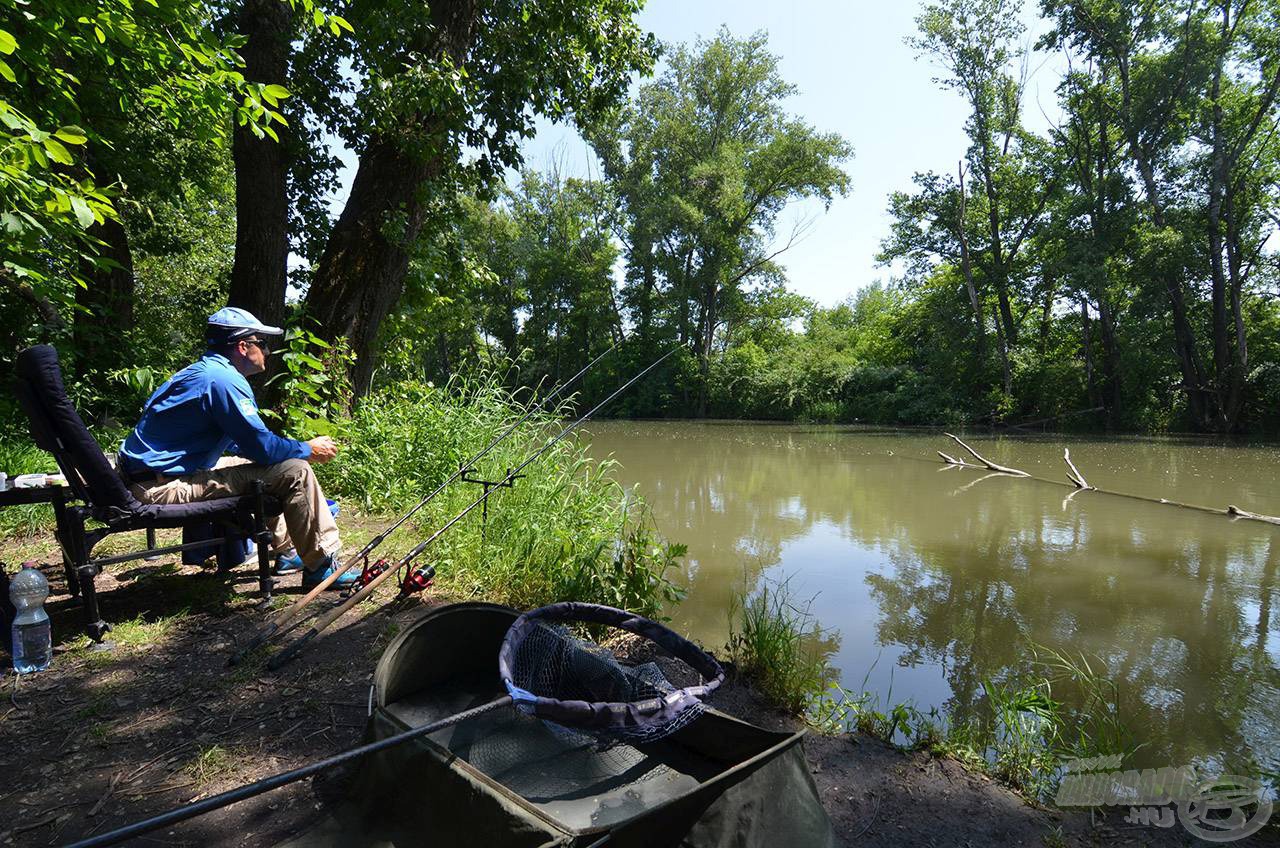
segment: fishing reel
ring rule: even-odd
[[[403,598],[425,590],[432,584],[436,571],[435,567],[430,565],[410,568],[401,584],[399,597]]]
[[[347,590],[344,596],[348,597],[360,591],[391,567],[392,563],[385,558],[381,558],[370,565],[366,557],[361,573],[357,579]]]

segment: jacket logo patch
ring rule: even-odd
[[[244,398],[239,401],[239,406],[242,413],[246,416],[253,416],[257,415],[257,410],[253,401],[247,398]]]

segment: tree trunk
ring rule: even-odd
[[[718,320],[717,310],[718,300],[718,276],[716,263],[707,271],[708,281],[703,288],[703,332],[700,349],[700,373],[701,377],[699,391],[697,413],[698,417],[706,417],[709,403],[708,391],[709,375],[709,363],[713,348],[715,327]]]
[[[1175,341],[1175,352],[1183,378],[1183,388],[1187,395],[1189,411],[1194,425],[1201,429],[1211,429],[1206,400],[1210,391],[1206,386],[1207,378],[1198,354],[1193,330],[1189,321],[1182,281],[1179,274],[1166,269],[1156,271],[1162,277],[1171,308]],[[1159,230],[1166,227],[1163,203],[1155,178],[1153,165],[1138,135],[1133,116],[1128,61],[1126,56],[1117,53],[1117,70],[1121,84],[1122,107],[1120,118],[1131,156],[1141,177],[1153,222]]]
[[[347,204],[332,231],[306,299],[305,312],[316,320],[320,336],[333,340],[345,337],[356,357],[351,376],[353,389],[358,397],[367,393],[371,385],[378,328],[401,294],[409,262],[408,248],[421,230],[425,212],[418,195],[420,186],[437,168],[399,150],[391,143],[377,136],[371,140],[360,161]],[[385,230],[388,220],[399,212],[403,217],[401,231],[390,239]]]
[[[1017,344],[1018,331],[1012,312],[1008,288],[1008,274],[1002,240],[999,205],[999,193],[995,183],[991,159],[994,155],[990,148],[990,139],[985,114],[980,110],[975,110],[979,131],[982,137],[981,150],[981,165],[984,187],[988,204],[988,221],[992,260],[991,276],[997,294],[999,309],[998,320],[1003,321],[1003,333],[1006,349]]]
[[[958,168],[959,179],[959,193],[960,205],[958,227],[958,232],[961,250],[961,267],[975,323],[976,351],[980,370],[986,356],[986,343],[984,322],[981,306],[973,276],[972,267],[965,224],[966,199],[964,177],[964,164],[962,160]]]
[[[135,277],[127,233],[119,219],[107,219],[101,224],[93,224],[88,233],[103,243],[100,249],[101,257],[114,263],[114,267],[98,267],[86,262],[81,262],[81,273],[88,286],[76,290],[77,309],[73,321],[73,341],[78,355],[76,371],[82,377],[90,367],[106,370],[119,367],[123,361],[122,354],[127,349],[123,342],[123,335],[133,327],[133,304],[135,292]]]
[[[652,327],[654,294],[656,289],[656,280],[655,261],[651,245],[646,241],[641,256],[642,265],[641,269],[642,281],[639,309],[639,321],[638,326],[639,338],[642,343],[647,342]]]
[[[1209,178],[1207,215],[1211,281],[1211,306],[1214,360],[1214,385],[1219,428],[1229,429],[1225,394],[1233,371],[1231,359],[1232,350],[1229,338],[1227,310],[1227,283],[1223,257],[1222,208],[1227,179],[1227,166],[1222,124],[1223,112],[1220,100],[1221,89],[1222,63],[1221,58],[1215,68],[1211,85],[1210,100],[1211,164]],[[1223,36],[1228,28],[1229,14],[1224,6]]]
[[[400,297],[409,265],[409,250],[421,231],[426,216],[421,194],[424,184],[444,170],[451,149],[440,145],[450,116],[427,113],[412,115],[401,130],[393,135],[372,134],[363,152],[347,204],[332,231],[306,299],[305,310],[318,321],[320,334],[332,341],[345,336],[356,359],[350,375],[356,398],[369,392],[376,363],[376,343],[380,324]],[[434,44],[424,45],[421,53],[428,56],[447,54],[460,65],[474,40],[479,15],[478,0],[440,0],[431,4]],[[394,221],[395,233],[387,233]]]
[[[1082,322],[1082,348],[1084,360],[1086,379],[1086,389],[1089,404],[1094,407],[1098,406],[1098,394],[1092,350],[1092,323],[1086,299],[1082,298],[1080,302],[1080,311]]]
[[[286,270],[289,251],[287,177],[289,162],[287,145],[268,138],[258,139],[246,126],[234,128],[232,149],[236,178],[236,246],[228,303],[248,310],[266,324],[281,326],[285,319]],[[288,4],[279,0],[245,0],[239,18],[239,32],[248,39],[241,51],[245,64],[243,73],[248,81],[283,85],[287,83],[291,16]],[[276,131],[282,135],[289,130],[276,124]]]
[[[1003,380],[1003,388],[1005,395],[1012,398],[1012,379],[1008,340],[1003,330],[999,314],[995,314],[994,319],[996,323],[997,339],[1002,368]]]
[[[1114,316],[1105,293],[1098,296],[1100,338],[1103,350],[1103,404],[1106,409],[1107,425],[1109,429],[1117,426],[1121,410],[1122,389],[1120,371],[1120,356],[1116,336]]]

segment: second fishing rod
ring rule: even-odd
[[[399,528],[452,484],[472,470],[475,465],[509,437],[536,412],[550,409],[552,402],[593,368],[599,362],[618,348],[620,341],[597,356],[577,373],[562,383],[538,404],[531,404],[525,413],[479,451],[464,461],[455,472],[396,521],[378,534],[321,582],[293,604],[279,613],[242,648],[238,650],[230,657],[228,664],[234,666],[277,634],[286,631],[304,609],[331,586],[343,574],[359,563],[367,564],[369,555]]]
[[[430,545],[477,507],[482,505],[495,490],[515,479],[521,471],[544,455],[597,412],[681,349],[683,345],[677,345],[642,371],[634,376],[587,412],[569,424],[516,467],[507,471],[504,478],[488,488],[424,541],[413,548],[391,567],[378,574],[340,604],[318,618],[306,632],[268,660],[268,669],[275,670],[292,660],[317,636],[350,609],[371,595],[379,585],[403,568],[408,569],[413,561]]]

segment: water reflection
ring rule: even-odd
[[[789,426],[607,423],[592,426],[593,451],[619,459],[623,482],[639,487],[668,536],[689,545],[686,602],[673,612],[675,624],[711,645],[724,643],[728,602],[735,588],[786,577],[801,597],[815,596],[812,608],[824,626],[841,631],[832,658],[847,685],[872,687],[886,697],[970,713],[981,705],[982,682],[1025,670],[1030,643],[1102,656],[1121,683],[1123,715],[1146,744],[1139,760],[1159,765],[1213,757],[1238,765],[1252,757],[1280,768],[1280,625],[1273,609],[1280,558],[1280,528],[1093,493],[1072,494],[1068,488],[939,466],[933,450],[946,447],[941,436]],[[1280,464],[1274,449],[1143,440],[1072,442],[1072,457],[1092,484],[1144,495],[1279,514],[1280,496],[1272,490]],[[1061,440],[984,440],[980,449],[993,460],[1062,480]]]

